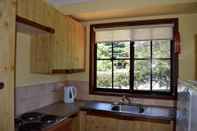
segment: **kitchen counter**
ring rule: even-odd
[[[66,104],[63,102],[58,102],[54,104],[49,105],[33,111],[35,112],[39,112],[44,114],[48,114],[58,116],[58,117],[63,118],[69,117],[76,114],[80,111],[80,107],[84,105],[85,103],[81,101],[79,102],[72,103],[70,104]]]
[[[120,118],[127,119],[132,119],[134,118],[148,120],[153,120],[168,121],[175,120],[176,118],[176,112],[175,108],[166,107],[148,106],[143,106],[144,110],[144,112],[143,113],[135,112],[124,112],[116,111],[112,110],[112,105],[111,103],[97,102],[91,101],[93,102],[87,102],[85,106],[81,107],[81,110],[87,111],[91,112],[104,113],[104,115],[108,115]]]
[[[109,115],[122,117],[126,118],[140,118],[152,120],[163,120],[168,121],[175,120],[176,118],[176,112],[174,108],[163,107],[149,106],[144,106],[144,112],[142,113],[137,113],[124,112],[114,111],[110,108],[112,108],[112,104],[110,103],[94,101],[77,101],[77,102],[70,104],[65,104],[64,102],[60,102],[50,105],[44,107],[34,111],[38,112],[42,112],[40,113],[55,115],[65,119],[70,117],[73,115],[77,114],[80,110],[85,111],[91,112],[104,113]]]
[[[74,103],[70,104],[66,104],[62,101],[63,102],[58,102],[51,105],[46,106],[36,110],[31,111],[34,112],[38,112],[44,114],[50,115],[54,115],[58,117],[57,121],[54,123],[43,127],[44,129],[46,128],[47,129],[57,125],[65,120],[74,118],[80,111],[87,111],[87,114],[94,115],[101,115],[105,117],[114,117],[120,119],[131,119],[144,120],[151,121],[168,122],[175,121],[176,119],[176,112],[175,108],[160,107],[148,106],[144,106],[144,111],[143,113],[135,112],[126,112],[116,111],[112,110],[112,103],[103,102],[95,101],[78,101]],[[16,131],[18,130],[16,127]]]

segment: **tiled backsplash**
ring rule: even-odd
[[[63,100],[64,91],[63,90],[64,83],[62,82],[58,82],[56,83],[51,83],[36,85],[27,86],[23,87],[16,87],[15,92],[15,115],[19,115],[25,112],[26,112],[45,106]]]
[[[111,96],[95,95],[90,95],[89,92],[89,82],[87,81],[66,81],[67,85],[71,85],[76,87],[77,89],[77,99],[82,100],[96,100],[101,101],[116,102],[120,100],[122,98],[118,97]],[[174,107],[176,103],[174,102],[176,101],[170,100],[153,99],[134,98],[133,100],[132,98],[132,102],[135,103],[140,103],[145,105],[162,106],[170,107]]]
[[[51,83],[36,85],[27,86],[23,87],[17,87],[15,90],[15,115],[19,115],[26,112],[31,111],[38,108],[63,100],[64,96],[63,98],[64,93],[63,88],[66,85],[71,85],[76,87],[77,89],[77,99],[80,100],[90,100],[107,101],[112,102],[119,101],[121,97],[104,96],[94,95],[90,95],[89,92],[89,82],[87,81],[67,81],[65,85],[64,82]],[[169,100],[146,99],[140,99],[135,98],[134,100],[133,98],[133,102],[139,103],[147,105],[155,105],[171,107],[175,105],[175,101]]]

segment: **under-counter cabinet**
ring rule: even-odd
[[[59,123],[56,124],[51,127],[44,129],[44,131],[79,131],[79,122],[78,121],[79,117],[77,116],[73,116],[75,117],[68,118]]]
[[[50,128],[49,128],[43,131],[72,131],[72,119],[67,119],[63,121],[62,122],[55,125]]]
[[[148,120],[150,121],[142,120],[117,120],[119,121],[118,124],[118,131],[173,131],[172,124],[171,126],[170,122],[166,122],[154,121]]]
[[[118,125],[118,121],[115,119],[107,117],[103,117],[90,115],[87,115],[86,120],[86,128],[87,130],[85,131],[117,131]]]
[[[173,131],[173,122],[169,121],[164,121],[145,119],[129,119],[125,120],[121,118],[114,118],[110,116],[110,117],[95,115],[87,115],[85,120],[86,122],[85,121],[86,128],[85,126],[85,131]]]

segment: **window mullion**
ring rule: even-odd
[[[134,90],[134,41],[130,41],[130,91],[133,92]]]
[[[174,67],[174,63],[172,62],[176,60],[173,59],[175,59],[174,54],[175,56],[174,51],[174,47],[173,40],[171,40],[170,43],[170,58],[171,56],[170,63],[170,92],[173,93],[173,89],[175,88],[174,85],[174,81],[176,81],[176,77],[175,79],[173,75],[174,71],[174,70],[176,70]]]
[[[114,89],[114,54],[113,56],[114,50],[114,42],[112,42],[112,54],[111,58],[112,66],[112,89]]]
[[[151,43],[150,48],[150,53],[151,51],[150,58],[151,56],[150,61],[150,65],[151,63],[150,68],[150,83],[151,93],[152,91],[152,78],[153,80],[152,75],[153,77],[152,70],[153,58],[152,54],[153,54],[152,50],[153,52],[152,47],[152,39],[151,41],[150,45]]]

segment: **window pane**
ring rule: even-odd
[[[128,41],[126,42],[114,42],[113,47],[113,57],[116,58],[129,58],[130,56],[130,42]]]
[[[148,90],[152,89],[150,87],[150,61],[148,60],[135,60],[134,71],[134,90]]]
[[[170,42],[171,44],[170,40],[154,40],[152,44],[153,56],[153,58],[170,58]]]
[[[97,60],[97,88],[112,88],[112,64],[111,60]]]
[[[114,63],[113,68],[114,66],[114,81],[113,79],[114,85],[114,89],[129,89],[130,73],[130,64],[129,60],[115,60]]]
[[[153,86],[153,90],[158,91],[166,91],[170,90],[170,60],[154,60],[152,65],[153,75],[152,80],[153,78],[152,86],[153,84],[152,88]]]
[[[97,46],[97,59],[102,59],[111,58],[112,54],[112,43],[110,42],[106,42],[104,43],[98,43]]]
[[[150,52],[150,41],[135,41],[134,46],[134,57],[137,58],[150,58],[151,53]]]

